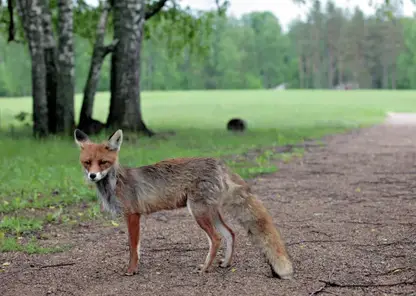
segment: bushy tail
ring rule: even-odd
[[[278,276],[283,279],[288,279],[292,278],[293,272],[293,266],[279,232],[273,223],[272,218],[269,213],[260,200],[255,197],[245,185],[234,188],[233,193],[224,202],[225,210],[234,216],[242,225],[248,233],[250,238],[261,248],[272,270],[273,275]]]

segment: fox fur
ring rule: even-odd
[[[154,164],[135,168],[127,168],[120,165],[118,161],[118,155],[122,141],[123,134],[121,130],[117,130],[106,142],[100,144],[92,142],[85,133],[77,129],[74,133],[75,140],[81,149],[80,158],[87,179],[95,183],[98,195],[105,209],[110,212],[124,215],[129,232],[130,260],[126,274],[131,275],[137,272],[140,254],[140,216],[163,210],[170,210],[187,207],[192,216],[207,235],[209,244],[209,251],[205,261],[199,271],[207,271],[213,262],[221,242],[221,237],[218,232],[225,238],[226,244],[225,258],[221,262],[221,267],[227,267],[231,265],[235,242],[235,236],[233,231],[224,221],[222,216],[224,211],[228,212],[240,222],[254,242],[261,248],[272,270],[273,275],[287,280],[293,276],[293,267],[279,232],[273,223],[271,216],[261,202],[255,196],[248,185],[239,175],[232,172],[222,161],[210,157],[178,158],[165,160]]]

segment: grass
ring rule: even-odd
[[[33,232],[31,231],[41,230],[43,226],[43,221],[39,219],[35,218],[15,217],[4,216],[0,222],[0,230],[8,231],[9,232],[17,235],[21,235],[27,232]]]
[[[18,238],[9,237],[2,240],[0,244],[0,252],[5,252],[18,251],[23,252],[29,254],[44,254],[61,252],[67,249],[67,246],[59,247],[45,247],[39,246],[38,242],[33,238],[29,242],[25,244],[20,243]]]
[[[130,134],[132,140],[123,142],[120,158],[122,164],[132,166],[146,165],[167,158],[193,156],[211,156],[224,158],[233,169],[247,179],[258,174],[276,171],[275,160],[289,161],[293,157],[300,157],[303,152],[299,149],[290,153],[276,154],[273,147],[297,143],[305,139],[319,138],[325,135],[380,122],[388,111],[416,112],[415,93],[411,91],[283,91],[262,90],[258,91],[205,91],[143,92],[142,106],[145,121],[155,132],[173,130],[177,133],[169,139],[153,138],[135,138]],[[34,241],[29,249],[18,244],[15,237],[19,235],[29,236],[50,223],[65,223],[82,217],[93,218],[100,215],[95,202],[95,192],[85,184],[78,160],[78,150],[72,139],[51,138],[44,141],[33,141],[27,129],[19,130],[20,123],[13,118],[22,111],[31,112],[31,98],[2,98],[0,102],[0,140],[1,144],[0,169],[0,230],[5,233],[0,250],[45,251],[33,247]],[[245,134],[235,135],[225,131],[226,122],[233,116],[244,118],[248,124],[249,131]],[[96,99],[94,117],[105,122],[108,110],[109,93],[99,93]],[[72,216],[65,209],[70,205],[76,205],[82,203],[89,205],[78,215]],[[36,216],[31,220],[22,215],[28,209]],[[247,158],[244,154],[257,149],[256,156]],[[79,95],[76,100],[76,109],[80,110],[81,100]],[[106,139],[108,135],[99,135],[97,139]]]

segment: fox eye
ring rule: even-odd
[[[109,163],[109,162],[105,160],[101,160],[100,163],[100,165],[105,165]]]
[[[84,164],[88,166],[91,165],[91,161],[89,160],[85,161]]]

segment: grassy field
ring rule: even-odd
[[[178,92],[144,92],[142,102],[144,118],[150,127],[156,131],[174,130],[176,135],[167,139],[155,138],[151,139],[141,138],[123,142],[120,161],[124,165],[137,166],[147,164],[171,157],[207,155],[224,158],[234,170],[246,178],[262,173],[276,171],[274,160],[279,157],[290,157],[290,155],[275,155],[273,147],[296,143],[308,138],[318,138],[324,135],[381,122],[388,111],[416,112],[415,93],[410,91],[395,92],[391,91],[267,91],[200,91]],[[94,190],[86,185],[78,161],[78,150],[72,139],[60,139],[54,138],[39,142],[23,137],[18,128],[19,124],[13,117],[21,111],[31,112],[31,98],[1,98],[0,103],[0,139],[1,145],[0,170],[0,251],[20,250],[30,253],[61,251],[62,246],[55,248],[43,248],[37,245],[36,239],[41,237],[47,225],[77,223],[81,220],[100,217]],[[235,116],[247,119],[249,131],[243,135],[234,135],[224,131],[227,120]],[[105,121],[108,111],[109,93],[99,93],[95,105],[95,118]],[[258,151],[255,158],[246,159],[243,154],[254,150]],[[81,98],[77,96],[76,109],[80,108]],[[83,210],[73,212],[72,208],[81,205]],[[108,135],[100,135],[101,140]],[[302,150],[295,150],[298,155]]]

